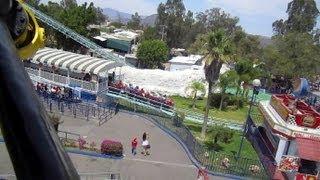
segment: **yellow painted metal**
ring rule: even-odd
[[[19,37],[15,40],[16,47],[18,48],[18,53],[21,59],[25,60],[32,57],[38,50],[40,48],[44,47],[44,29],[40,27],[39,26],[33,13],[27,6],[25,6],[22,0],[18,0],[18,2],[22,4],[23,8],[27,14],[28,16],[28,25],[24,33]],[[25,42],[25,41],[29,41],[30,42]]]

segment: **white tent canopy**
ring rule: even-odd
[[[105,74],[111,69],[121,66],[121,64],[117,62],[114,61],[97,58],[84,55],[77,54],[65,51],[46,47],[47,48],[40,49],[35,55],[32,59],[31,62],[37,64],[41,63],[47,66],[54,66],[61,69],[68,70],[79,73],[92,73],[97,75],[101,75]]]

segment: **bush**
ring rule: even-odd
[[[81,138],[81,136],[78,140],[78,145],[79,149],[82,149],[80,150],[85,149],[85,146],[87,143],[84,138]]]
[[[108,140],[104,140],[101,144],[101,153],[107,155],[118,156],[122,156],[123,154],[123,147],[121,143],[119,142]]]
[[[229,128],[221,126],[213,126],[209,131],[210,137],[212,140],[214,145],[218,145],[219,142],[226,143],[226,144],[230,143],[234,135],[234,131],[229,129]]]
[[[226,94],[224,100],[225,105],[224,105],[223,109],[227,108],[227,107],[232,106],[238,107],[239,108],[243,108],[245,104],[247,101],[247,99],[243,97],[238,97],[234,95],[228,94]],[[215,108],[219,108],[220,106],[221,99],[221,95],[220,93],[218,94],[212,94],[210,101],[210,106]],[[224,106],[228,106],[226,107]]]

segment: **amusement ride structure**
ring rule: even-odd
[[[270,178],[277,179],[319,179],[320,155],[320,114],[314,108],[303,101],[300,96],[306,89],[305,81],[301,78],[299,86],[300,92],[293,95],[273,95],[269,101],[260,101],[259,108],[263,115],[263,124],[259,126],[255,125],[249,113],[244,129],[241,124],[233,123],[223,120],[215,119],[209,122],[214,124],[223,125],[236,130],[244,130],[244,135],[252,144],[255,149],[258,153],[260,159]],[[121,76],[117,77],[107,72],[109,70],[126,64],[124,59],[106,50],[34,8],[26,4],[24,5],[35,14],[37,18],[72,39],[96,53],[99,58],[91,57],[72,53],[54,49],[46,48],[37,51],[31,60],[24,62],[25,69],[35,85],[38,83],[49,84],[62,87],[71,88],[78,92],[79,99],[84,97],[91,101],[102,101],[109,97],[124,100],[134,104],[164,113],[170,116],[174,116],[176,109],[132,94],[112,90],[108,85],[110,80],[121,79]],[[186,119],[199,122],[203,122],[203,115],[197,114],[183,109],[186,115]],[[70,160],[65,157],[56,157],[57,164],[64,164],[55,171],[64,171],[63,168],[67,169]],[[74,168],[73,171],[61,173],[61,177],[76,177]],[[90,74],[90,81],[80,80],[83,74]],[[52,67],[58,67],[59,71],[52,71]],[[25,173],[20,165],[21,174]],[[55,148],[54,143],[48,144]],[[30,104],[36,103],[30,100]],[[44,122],[39,120],[40,124]],[[58,152],[55,156],[59,156]],[[61,146],[59,150],[62,151]]]

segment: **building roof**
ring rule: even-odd
[[[31,62],[38,64],[41,63],[47,66],[54,66],[61,69],[69,70],[73,72],[75,72],[82,73],[80,72],[97,74],[98,75],[102,73],[106,73],[109,70],[119,66],[123,66],[119,63],[114,61],[97,58],[85,55],[82,55],[69,52],[61,50],[50,48],[43,48],[38,51],[32,59]]]
[[[115,33],[110,33],[100,32],[100,37],[107,39],[117,39],[127,41],[131,41],[138,37],[140,35],[137,33],[125,30],[117,29],[119,30],[115,30]]]
[[[180,56],[174,57],[170,60],[169,61],[170,63],[183,64],[188,64],[193,65],[199,60],[201,60],[203,56],[199,55],[191,55],[189,56]]]
[[[296,138],[298,153],[298,154],[300,158],[312,161],[320,162],[320,141],[315,139],[311,139],[299,137],[297,138]]]

